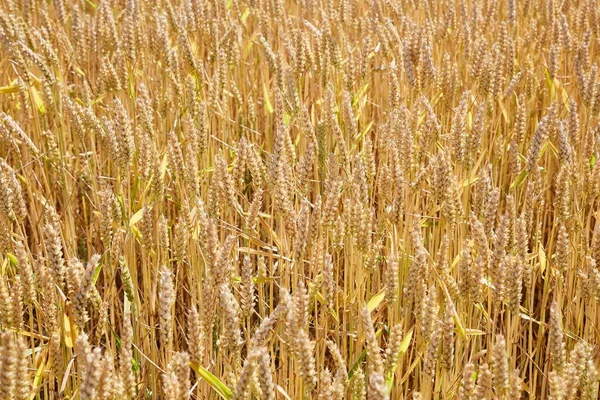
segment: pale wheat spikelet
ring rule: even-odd
[[[95,329],[94,335],[94,339],[95,343],[99,343],[106,332],[106,328],[108,320],[108,316],[109,302],[103,302],[100,306],[98,310],[97,323]]]
[[[286,314],[288,310],[290,300],[285,298],[289,296],[288,294],[283,294],[284,300],[278,304],[274,311],[267,317],[263,319],[261,323],[255,331],[253,335],[251,341],[251,346],[256,347],[264,346],[267,342],[268,336],[271,331],[275,326],[279,320],[283,318]]]
[[[268,400],[275,400],[275,388],[273,380],[270,366],[271,362],[269,352],[267,348],[264,347],[256,349],[258,365],[257,366],[258,378],[260,383],[260,387],[262,392],[263,399]]]
[[[31,390],[31,382],[29,370],[29,356],[27,355],[28,345],[22,337],[18,337],[16,340],[16,347],[17,363],[15,367],[16,372],[15,374],[16,378],[15,397],[16,400],[25,400],[29,399],[29,394]]]
[[[493,348],[493,360],[494,382],[494,387],[497,394],[501,396],[507,393],[510,388],[510,381],[507,350],[506,347],[506,341],[503,335],[497,335]]]
[[[599,391],[597,383],[600,376],[597,368],[595,362],[592,357],[588,357],[586,365],[585,377],[584,381],[585,383],[582,387],[582,391],[584,394],[584,398],[593,399],[598,398],[598,391]]]
[[[329,368],[325,368],[319,375],[319,393],[317,398],[318,400],[333,399],[334,397],[333,390],[332,377]]]
[[[255,188],[261,188],[264,184],[268,178],[268,174],[264,163],[255,145],[249,147],[248,163],[248,167],[250,171],[252,178],[252,183]]]
[[[239,306],[229,287],[224,283],[219,289],[220,306],[223,314],[223,328],[219,342],[223,346],[231,352],[235,354],[238,353],[243,342],[240,329],[239,311]]]
[[[15,329],[19,331],[23,330],[24,326],[24,315],[23,310],[24,306],[22,292],[22,286],[20,278],[17,274],[13,279],[11,290],[11,307],[12,319]]]
[[[14,169],[10,167],[6,161],[0,158],[0,183],[2,184],[2,188],[0,191],[0,198],[3,202],[2,209],[5,215],[12,221],[21,221],[27,216],[27,208],[23,196],[22,188],[16,176]]]
[[[392,253],[388,258],[385,268],[384,275],[385,273],[385,282],[386,298],[388,302],[392,305],[396,303],[398,299],[399,289],[399,271],[398,262],[396,258],[395,254]]]
[[[505,258],[505,266],[506,270],[505,275],[505,295],[507,304],[510,310],[514,313],[518,312],[522,296],[523,274],[523,267],[521,259],[520,259],[512,255]]]
[[[508,395],[510,399],[520,400],[521,398],[522,388],[521,389],[522,380],[520,376],[520,373],[518,369],[516,369],[511,373],[510,380],[510,390]]]
[[[565,392],[566,390],[564,378],[561,374],[554,370],[549,372],[548,379],[549,393],[548,398],[552,400],[564,400],[565,396]]]
[[[133,329],[131,321],[131,313],[127,310],[123,316],[123,321],[121,335],[121,346],[119,358],[119,371],[121,379],[123,383],[125,392],[129,398],[134,398],[136,395],[136,378],[132,367],[133,353],[132,347],[133,341]]]
[[[179,385],[180,398],[177,400],[182,400],[189,399],[189,393],[191,388],[190,375],[190,357],[188,353],[184,352],[178,352],[173,355],[171,363],[171,367],[177,377],[178,387]]]
[[[122,83],[116,68],[114,64],[111,61],[109,57],[103,56],[100,62],[100,72],[98,76],[98,80],[97,84],[101,91],[105,92],[118,91],[122,90]]]
[[[516,143],[520,146],[525,138],[527,125],[526,104],[526,98],[524,94],[520,94],[517,100],[517,112],[515,118],[514,131],[515,139]]]
[[[431,178],[431,188],[434,199],[440,204],[444,204],[448,199],[449,189],[453,180],[449,156],[445,153],[441,152],[431,161],[432,171]]]
[[[0,384],[1,382],[0,391],[0,397],[4,399],[12,399],[15,394],[17,374],[18,358],[18,350],[14,338],[14,334],[10,331],[7,330],[2,333],[1,338],[2,341],[0,347]]]
[[[55,328],[58,324],[57,315],[58,310],[56,288],[53,282],[53,280],[45,264],[45,260],[38,260],[39,265],[38,267],[37,284],[36,286],[40,288],[41,295],[42,323],[47,332],[54,332]]]
[[[115,114],[115,129],[117,133],[117,140],[119,152],[117,160],[122,167],[127,167],[132,163],[135,149],[134,137],[133,134],[132,123],[126,110],[119,98],[115,98],[114,104]]]
[[[220,153],[215,160],[215,172],[214,181],[217,186],[219,195],[222,200],[235,208],[239,208],[233,178],[227,169],[227,163],[223,156]]]
[[[571,143],[575,145],[579,143],[581,139],[580,128],[580,123],[578,109],[578,103],[572,98],[569,103],[569,114],[567,122],[567,129],[568,137]]]
[[[234,247],[236,240],[236,236],[230,233],[226,238],[215,257],[213,261],[213,266],[214,271],[219,271],[219,273],[214,276],[217,284],[227,284],[232,271],[232,267],[230,259],[230,253]]]
[[[250,390],[252,384],[253,376],[257,367],[257,363],[256,359],[258,355],[256,348],[252,353],[249,353],[245,361],[241,372],[237,380],[236,386],[233,392],[233,400],[241,400],[246,399]],[[268,350],[262,346],[260,349],[266,351]]]
[[[164,254],[166,254],[169,248],[169,224],[166,217],[161,214],[158,218],[158,222],[156,228],[158,231],[158,249]]]
[[[361,309],[361,318],[362,326],[366,336],[367,360],[369,366],[369,370],[382,374],[384,369],[382,358],[380,352],[380,348],[376,338],[370,313],[367,307],[364,305]]]
[[[297,331],[293,336],[293,340],[295,348],[295,353],[298,358],[300,370],[300,375],[303,379],[307,387],[314,388],[317,384],[317,375],[315,363],[314,351],[315,343],[310,338],[308,333],[305,328],[301,327]]]
[[[546,115],[539,122],[533,135],[527,155],[526,172],[531,173],[537,164],[541,149],[549,134],[553,128],[555,109],[554,104],[548,111]]]
[[[172,272],[164,265],[161,268],[159,278],[159,305],[158,310],[159,324],[160,344],[163,349],[170,349],[173,339],[173,329],[172,312],[175,301],[175,292],[173,284]]]
[[[173,229],[174,231],[172,245],[173,258],[179,267],[185,265],[187,258],[187,252],[189,236],[189,223],[186,210],[182,210],[182,211]]]
[[[82,330],[89,318],[87,307],[89,302],[94,285],[93,277],[96,270],[96,267],[100,259],[100,255],[94,255],[89,261],[81,278],[80,284],[75,296],[72,300],[73,304],[73,312],[76,325]]]
[[[203,323],[203,330],[207,333],[208,337],[212,339],[213,326],[215,321],[216,313],[215,308],[218,294],[213,282],[210,282],[210,276],[207,275],[204,279],[202,287],[202,307],[201,312],[202,314],[201,319]]]
[[[100,371],[100,376],[97,387],[97,398],[104,399],[109,399],[114,397],[118,393],[122,394],[122,384],[120,376],[116,375],[114,369],[114,361],[112,355],[107,352],[102,357],[99,367],[97,367]]]
[[[519,84],[523,75],[523,71],[520,71],[516,74],[515,74],[509,83],[505,92],[504,97],[507,98],[513,93]]]
[[[323,205],[322,214],[322,218],[324,226],[330,226],[333,224],[337,210],[343,184],[342,180],[333,180],[327,190],[325,196],[325,200]]]
[[[556,244],[556,251],[555,253],[556,265],[558,269],[563,274],[567,269],[569,261],[569,235],[566,228],[564,224],[560,224]]]
[[[308,144],[305,152],[300,158],[296,166],[297,174],[297,180],[300,186],[300,192],[304,195],[308,195],[313,188],[313,184],[314,170],[317,159],[317,151],[318,143],[315,143],[315,140],[310,140]]]
[[[397,324],[392,327],[389,338],[385,353],[384,370],[384,376],[388,377],[394,374],[398,361],[400,349],[401,344],[403,336],[403,332],[401,324]]]
[[[420,328],[425,341],[429,340],[436,329],[437,321],[436,317],[438,313],[437,290],[435,285],[430,285],[427,289],[423,303],[423,307],[421,311],[421,315],[416,315],[417,320],[417,324]]]
[[[389,400],[389,396],[385,385],[385,381],[383,376],[380,372],[374,371],[370,371],[369,374],[368,381],[367,400]]]
[[[516,21],[517,15],[517,1],[515,0],[508,0],[508,2],[507,9],[508,7],[507,15],[508,21],[510,25],[514,25]]]
[[[470,96],[470,91],[465,91],[462,95],[459,105],[453,110],[454,115],[453,115],[450,135],[451,135],[453,147],[453,155],[456,160],[460,162],[464,162],[466,154],[466,138],[467,140],[466,130],[468,106],[468,100]]]
[[[505,276],[503,274],[504,270],[500,268],[506,257],[506,246],[508,245],[509,237],[509,219],[506,213],[501,217],[496,230],[494,239],[491,247],[493,250],[491,254],[488,274],[494,284],[496,292],[502,296],[504,293],[504,280]]]
[[[103,372],[100,366],[102,359],[101,348],[95,348],[87,354],[85,362],[86,366],[81,385],[81,400],[90,400],[95,399],[98,394],[98,386]]]
[[[559,121],[557,125],[558,125],[559,146],[559,160],[564,164],[568,166],[572,165],[573,159],[573,151],[571,143],[572,140],[569,135],[564,125],[565,125],[563,121]]]
[[[197,362],[201,362],[203,360],[204,346],[204,332],[202,328],[202,322],[196,306],[192,306],[188,312],[187,321],[187,334],[189,350],[191,359]]]
[[[289,324],[295,324],[301,327],[305,327],[308,325],[309,317],[309,295],[304,282],[302,280],[298,282],[296,290],[293,294],[293,301],[288,308],[288,319],[286,328],[289,334],[293,336],[295,326]]]
[[[548,339],[549,353],[553,369],[559,372],[563,370],[565,359],[565,351],[563,337],[563,331],[560,310],[557,301],[555,300],[551,303]]]
[[[413,261],[410,267],[404,288],[405,295],[408,299],[408,301],[413,301],[416,305],[421,306],[423,302],[416,295],[420,285],[426,275],[428,268],[426,248],[424,248],[422,238],[418,229],[414,229],[412,232],[414,248],[415,248],[415,253]],[[416,315],[420,315],[420,310],[417,306],[414,311]]]
[[[250,317],[254,308],[255,300],[255,290],[253,278],[253,269],[252,262],[249,255],[244,255],[241,270],[240,300],[241,305],[242,315],[246,318]]]
[[[183,154],[182,144],[179,139],[175,131],[170,131],[168,134],[168,139],[167,143],[169,166],[169,170],[174,177],[174,179],[178,179],[183,180],[185,176],[184,168],[185,164]]]
[[[310,223],[310,214],[309,203],[306,199],[302,203],[298,216],[296,218],[296,239],[294,249],[295,247],[295,256],[298,260],[304,255],[304,251],[307,245]]]
[[[335,272],[331,254],[326,254],[323,261],[323,280],[325,303],[330,309],[334,309],[335,301],[336,300],[337,284],[335,278]]]
[[[44,231],[46,251],[50,272],[55,283],[62,288],[65,275],[65,263],[63,255],[62,238],[61,240],[58,224],[51,221],[44,224]]]
[[[433,381],[435,377],[437,360],[438,358],[438,353],[440,345],[441,328],[442,328],[440,320],[435,320],[433,330],[430,337],[425,356],[423,363],[423,374],[428,377]]]
[[[366,391],[367,389],[365,385],[365,378],[364,373],[360,366],[354,371],[354,375],[350,383],[350,392],[351,390],[353,400],[366,400]]]
[[[49,351],[48,352],[48,360],[47,362],[49,370],[51,371],[56,380],[60,382],[60,378],[62,374],[63,368],[63,355],[61,347],[61,336],[58,331],[53,332],[50,340],[48,344]]]
[[[454,363],[455,338],[454,337],[454,309],[452,304],[447,304],[446,307],[442,330],[442,340],[441,363],[442,367],[447,370],[451,370]]]
[[[477,378],[477,383],[475,387],[473,396],[477,399],[490,399],[492,394],[493,382],[493,374],[489,367],[487,363],[480,366],[479,371]]]
[[[264,256],[260,255],[257,258],[257,276],[263,278],[269,277],[268,276],[268,275],[266,263]]]
[[[476,374],[474,363],[468,362],[463,369],[462,378],[459,395],[459,400],[467,400],[471,399],[474,393],[475,389],[475,372]]]
[[[40,152],[31,139],[13,118],[9,115],[4,112],[0,111],[0,118],[3,123],[0,127],[0,133],[4,136],[10,135],[12,140],[16,140],[17,142],[20,140],[24,141],[25,143],[34,154],[39,154]],[[5,129],[8,133],[2,133]],[[4,164],[6,162],[3,160]]]
[[[106,249],[110,248],[112,243],[114,234],[113,223],[121,218],[120,207],[113,191],[110,187],[106,186],[98,192],[100,217],[99,220],[99,225],[100,237]]]
[[[326,343],[329,350],[336,366],[336,371],[334,377],[332,381],[332,392],[335,398],[340,400],[344,398],[346,389],[348,384],[347,379],[347,369],[346,364],[338,346],[333,342],[327,339]]]
[[[12,297],[10,293],[6,276],[0,276],[0,321],[3,326],[8,328],[13,327],[16,321],[13,320],[14,315],[12,311]]]
[[[178,383],[176,373],[169,368],[168,373],[163,373],[161,377],[162,383],[162,389],[165,400],[180,400],[181,394]]]
[[[29,256],[22,241],[17,240],[14,247],[19,267],[19,275],[22,283],[23,291],[23,296],[25,304],[30,305],[33,303],[36,298],[34,273]]]
[[[260,187],[253,193],[252,201],[246,215],[245,224],[246,228],[252,231],[256,231],[258,227],[260,209],[262,208],[264,190]]]

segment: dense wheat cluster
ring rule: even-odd
[[[262,399],[266,400],[501,399],[597,400],[599,383],[600,303],[600,3],[590,0],[2,0],[0,14],[0,399]]]

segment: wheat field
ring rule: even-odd
[[[1,0],[0,19],[0,400],[73,399],[381,400],[386,399],[597,399],[600,379],[600,163],[600,3],[595,0]]]

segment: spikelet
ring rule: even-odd
[[[171,272],[167,267],[163,265],[160,271],[159,280],[159,305],[158,309],[160,342],[163,349],[170,349],[173,339],[173,333],[172,310],[175,300],[175,294]]]
[[[455,338],[454,337],[454,312],[452,304],[447,304],[443,323],[442,332],[442,348],[441,357],[442,367],[448,370],[451,370],[454,363]]]
[[[85,362],[86,366],[81,385],[81,400],[90,400],[96,398],[98,395],[98,388],[103,371],[99,366],[102,360],[101,348],[95,348],[87,353]]]
[[[242,314],[245,318],[249,318],[252,314],[254,306],[255,300],[254,286],[253,275],[253,268],[251,260],[248,255],[244,255],[241,270],[241,277],[240,298]]]
[[[506,346],[506,341],[503,335],[497,335],[493,350],[493,359],[494,381],[494,387],[497,394],[501,396],[507,393],[510,387],[510,380],[508,366],[508,358]]]
[[[368,309],[365,305],[361,310],[361,319],[363,328],[366,335],[367,358],[367,362],[369,365],[370,374],[382,374],[384,367],[382,358],[380,352],[380,348],[377,341],[370,314]],[[372,376],[369,376],[369,383],[371,381]]]
[[[428,377],[433,381],[435,376],[436,370],[436,366],[438,357],[438,353],[440,345],[441,327],[441,322],[435,319],[433,330],[430,336],[429,343],[426,350],[425,358],[423,362],[423,374]]]
[[[359,400],[366,400],[366,395],[365,378],[364,373],[359,366],[355,372],[350,384],[351,388],[351,392],[354,399]]]
[[[237,353],[240,347],[243,342],[241,337],[240,328],[239,314],[238,310],[239,306],[236,300],[227,285],[221,285],[219,293],[220,304],[223,314],[223,328],[219,342],[223,346],[233,353]]]
[[[7,399],[12,399],[15,393],[17,382],[17,367],[19,362],[18,359],[19,358],[18,349],[14,339],[13,333],[9,331],[4,331],[1,336],[0,355],[1,362],[0,371],[0,380],[1,384],[0,391],[0,397]]]
[[[45,242],[48,262],[53,281],[62,288],[65,275],[65,271],[63,253],[62,242],[59,229],[57,222],[53,220],[55,218],[49,217],[50,221],[44,225]]]
[[[394,374],[398,361],[401,342],[402,342],[403,334],[402,328],[400,324],[398,324],[392,327],[388,343],[386,349],[385,353],[384,370],[384,376],[388,377]]]
[[[82,274],[80,282],[74,297],[72,300],[73,304],[73,309],[75,324],[82,329],[89,319],[89,313],[87,307],[91,297],[92,290],[94,283],[93,277],[98,263],[100,259],[100,255],[94,255],[89,261]]]
[[[388,259],[386,265],[385,273],[386,291],[386,296],[387,300],[390,304],[394,304],[398,299],[399,286],[398,269],[398,262],[395,255],[393,253]]]
[[[466,400],[471,399],[475,391],[475,366],[469,361],[463,368],[462,380],[460,388],[460,392],[459,396],[460,400]]]
[[[237,382],[233,395],[233,400],[239,400],[247,398],[255,373],[257,366],[257,362],[256,358],[260,355],[256,350],[253,352],[248,354],[248,356],[244,362],[244,365]],[[260,349],[266,351],[265,347]]]
[[[552,362],[552,366],[554,370],[559,372],[563,370],[565,359],[565,351],[563,339],[563,329],[561,323],[560,309],[558,307],[556,300],[551,303],[550,313],[549,332],[548,340],[550,356]]]
[[[119,372],[121,381],[123,382],[124,390],[127,396],[132,397],[136,397],[136,378],[132,366],[133,352],[132,348],[133,340],[133,329],[131,321],[131,315],[129,311],[126,311],[123,316],[123,320],[121,338],[121,349],[119,357]]]
[[[288,312],[289,302],[289,294],[286,293],[283,300],[268,317],[264,318],[260,325],[257,328],[252,336],[251,343],[253,347],[258,347],[262,346],[267,342],[268,336],[271,331],[275,326],[279,320],[283,318]]]
[[[555,108],[552,106],[547,113],[538,124],[532,138],[527,155],[526,172],[531,173],[536,165],[539,157],[542,146],[546,140],[550,132],[553,128]]]
[[[265,347],[256,349],[258,356],[257,355],[258,362],[257,369],[262,395],[265,400],[275,400],[275,387],[273,381],[270,364],[271,364],[269,353]]]
[[[473,394],[474,398],[481,399],[491,399],[493,383],[493,374],[487,363],[480,366],[479,371],[477,378],[477,383],[474,390]]]
[[[196,307],[192,306],[188,312],[187,321],[187,335],[189,346],[189,351],[191,359],[199,362],[203,360],[204,346],[204,334],[201,321],[200,316]]]
[[[27,252],[24,245],[20,240],[15,243],[15,251],[19,267],[19,276],[22,284],[23,294],[24,304],[31,305],[36,298],[34,274],[32,266]]]

